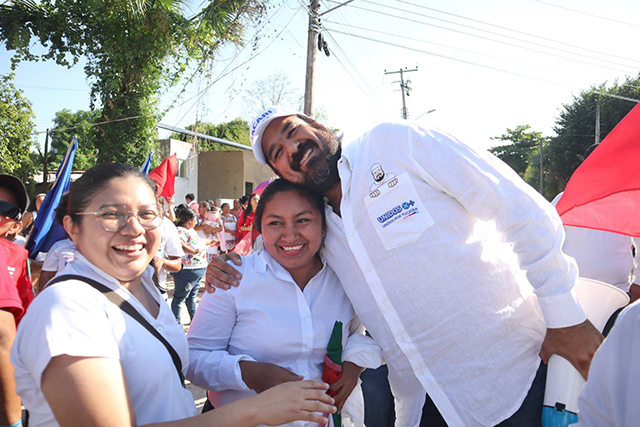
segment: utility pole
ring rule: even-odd
[[[598,101],[596,104],[596,108],[595,129],[595,145],[598,145],[600,142],[600,106]]]
[[[314,112],[314,80],[316,57],[316,53],[315,46],[320,27],[320,22],[318,12],[320,5],[319,0],[310,0],[309,9],[309,22],[308,35],[307,58],[305,83],[304,106],[304,114],[308,116],[312,117]]]
[[[49,131],[48,127],[46,130],[45,143],[44,149],[43,168],[43,182],[45,185],[48,181],[48,161],[47,163],[48,155]]]
[[[320,5],[319,0],[310,0],[309,7],[309,21],[306,72],[305,81],[304,106],[304,114],[313,118],[314,110],[314,84],[315,72],[316,54],[315,47],[318,38],[318,49],[323,50],[326,56],[331,55],[325,40],[324,42],[320,36],[320,30],[321,28],[320,17],[348,4],[355,0],[348,0],[319,14],[318,12]]]
[[[539,183],[540,189],[540,194],[544,196],[544,189],[543,168],[543,138],[540,138],[539,143],[539,151],[540,171],[540,185]]]
[[[404,77],[404,73],[409,72],[418,71],[417,65],[415,69],[409,70],[405,67],[403,71],[402,67],[399,71],[388,72],[387,73],[385,69],[385,75],[390,74],[395,74],[400,73],[400,80],[392,83],[400,83],[400,89],[402,96],[402,118],[406,120],[408,117],[408,112],[406,107],[405,92],[408,97],[411,90],[409,85],[410,81],[409,79],[405,84]]]

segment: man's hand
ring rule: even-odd
[[[260,393],[277,385],[287,382],[303,380],[303,377],[296,374],[283,367],[274,364],[248,361],[239,361],[243,379],[247,386],[258,393]]]
[[[587,380],[591,361],[596,351],[604,339],[602,335],[593,325],[588,319],[584,322],[575,326],[553,329],[548,329],[542,345],[540,356],[544,363],[548,363],[549,359],[552,354],[556,354],[568,360],[581,374]]]
[[[337,394],[333,396],[338,406],[338,412],[340,412],[345,402],[356,386],[361,373],[365,369],[350,362],[343,362],[341,379],[330,385],[330,391],[338,390]]]
[[[242,279],[242,275],[234,268],[226,263],[226,261],[231,260],[234,264],[238,266],[242,265],[241,257],[235,253],[228,253],[221,256],[214,258],[208,266],[206,271],[205,288],[207,292],[211,293],[215,292],[216,287],[227,291],[231,286],[235,287],[239,285],[239,280]]]
[[[630,304],[633,303],[639,299],[640,299],[640,285],[634,283],[630,285],[629,289],[628,294],[630,298]]]

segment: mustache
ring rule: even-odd
[[[310,148],[314,148],[316,145],[313,140],[307,139],[300,144],[296,153],[292,155],[292,160],[290,166],[293,171],[300,172],[301,162],[304,155]]]

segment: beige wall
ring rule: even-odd
[[[198,166],[198,194],[199,200],[208,199],[236,199],[245,194],[245,182],[251,182],[254,188],[261,182],[273,177],[273,172],[267,167],[259,164],[255,159],[252,152],[248,151],[220,151],[200,152]]]

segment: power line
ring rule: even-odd
[[[461,48],[420,39],[397,34],[390,33],[359,26],[341,23],[327,20],[326,23],[340,25],[361,30],[369,31],[375,33],[401,38],[406,40],[410,40],[442,47],[472,54],[514,63],[527,66],[528,67],[533,67],[545,69],[551,71],[557,71],[557,69],[548,67],[538,64],[533,64],[508,58],[504,58],[499,56],[484,53],[473,50]],[[640,86],[624,83],[620,83],[621,86],[631,87],[636,89],[640,89]]]
[[[331,31],[342,34],[367,40],[404,49],[422,53],[437,57],[467,64],[507,74],[509,74],[529,79],[564,87],[570,88],[576,90],[580,90],[580,88],[565,84],[523,74],[473,62],[436,53],[384,41],[341,31],[333,29]],[[601,95],[629,101],[637,103],[640,102],[640,99],[636,99],[602,92],[596,92]]]
[[[326,23],[335,24],[357,29],[364,30],[380,34],[391,36],[433,45],[446,48],[460,51],[490,58],[516,63],[521,65],[525,65],[529,67],[548,68],[538,64],[532,64],[508,58],[504,58],[499,56],[483,53],[473,50],[446,45],[430,41],[387,32],[354,25],[331,21],[327,20]]]
[[[579,49],[616,58],[636,62],[640,62],[639,60],[624,57],[576,45],[553,39],[506,27],[479,20],[448,12],[438,9],[417,4],[402,0],[395,0],[398,2],[408,4],[417,7],[437,12],[462,19],[490,26],[497,28],[532,37]]]
[[[356,6],[349,5],[345,7],[349,7],[354,8],[382,15],[386,17],[392,17],[407,21],[412,22],[461,34],[506,45],[547,55],[567,60],[586,64],[619,72],[628,73],[632,71],[628,70],[623,70],[603,65],[564,56],[512,43],[462,31],[449,28],[409,18],[388,13]],[[390,7],[388,6],[380,5],[384,7]],[[504,36],[503,37],[511,38],[512,37]],[[576,55],[580,54],[572,53]],[[549,47],[551,49],[555,48]],[[599,59],[597,60],[604,61]]]
[[[340,64],[363,92],[374,104],[379,105],[380,101],[376,92],[360,72],[359,70],[353,63],[337,41],[329,31],[324,31],[331,39],[338,50],[340,51],[344,58],[350,65],[353,70],[364,84],[367,88],[369,92],[364,89],[353,76],[351,72],[347,68],[336,56],[336,58]],[[373,96],[377,99],[374,99],[370,96],[369,91]]]
[[[352,73],[340,59],[336,52],[331,49],[334,54],[334,56],[338,62],[349,76],[363,93],[378,109],[382,111],[379,106],[381,101],[377,98],[377,94],[369,88],[370,91],[372,92],[376,99],[372,98],[368,91],[364,88],[352,74]],[[335,44],[337,48],[341,50],[341,49],[333,35],[327,32],[327,34],[332,40]],[[368,85],[366,81],[362,76],[361,78],[364,83]],[[347,56],[342,50],[341,54]]]
[[[558,5],[544,1],[539,0],[535,0],[535,1],[551,6],[569,11],[605,20],[626,25],[637,27],[640,27],[640,25],[623,21],[610,18],[577,10]]]

